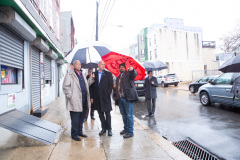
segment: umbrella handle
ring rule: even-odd
[[[89,57],[90,63],[90,67],[93,68],[91,62],[90,53],[89,52],[89,48],[87,48]]]

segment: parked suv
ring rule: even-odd
[[[161,75],[157,77],[158,83],[159,85],[160,83],[162,87],[167,87],[169,85],[173,85],[177,86],[179,82],[179,80],[176,74],[174,73],[168,73],[170,74],[162,75]]]
[[[230,93],[232,86],[233,82],[240,74],[238,73],[227,73],[223,74],[211,82],[200,87],[198,92],[199,98],[200,96],[200,101],[202,105],[207,106],[216,103],[218,103],[230,106],[240,107],[240,99],[235,98],[234,102],[233,99],[233,93]]]

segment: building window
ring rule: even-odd
[[[17,84],[17,69],[15,68],[2,65],[1,68],[1,84]]]
[[[149,38],[149,46],[151,46],[151,38]]]
[[[157,59],[157,49],[155,49],[155,59]]]
[[[156,35],[154,35],[154,44],[156,44]]]
[[[150,60],[152,60],[152,51],[150,51]]]

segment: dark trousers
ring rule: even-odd
[[[147,99],[147,103],[148,113],[150,114],[154,114],[155,112],[156,99]]]
[[[98,108],[98,112],[101,123],[101,126],[103,130],[111,130],[111,116],[110,111],[106,112],[103,112],[99,109]]]
[[[89,108],[87,106],[84,114],[84,118],[87,119],[89,114]],[[91,108],[90,115],[92,117],[94,117],[94,106],[95,105],[91,104]]]
[[[71,123],[71,137],[77,137],[81,132],[82,134],[83,122],[84,116],[83,112],[76,112],[70,111]]]
[[[86,105],[86,101],[85,100],[82,104],[83,110],[83,112],[76,112],[70,111],[71,123],[71,136],[74,137],[78,136],[81,132],[82,133],[83,126],[84,114],[85,111],[87,107]]]

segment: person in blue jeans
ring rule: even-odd
[[[122,116],[124,125],[124,129],[119,133],[125,138],[129,138],[134,136],[133,125],[134,127],[133,110],[133,102],[139,99],[138,98],[137,92],[134,85],[134,80],[137,75],[137,74],[136,70],[132,68],[132,66],[129,67],[128,72],[126,69],[125,63],[123,63],[119,65],[119,67],[120,75],[117,77],[116,82],[116,104],[120,105],[119,106],[120,112]]]

